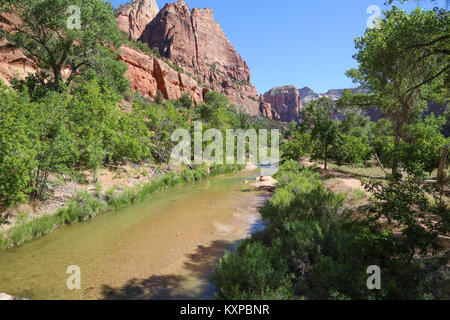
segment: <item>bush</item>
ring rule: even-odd
[[[426,269],[412,259],[412,255],[419,249],[433,248],[437,230],[448,233],[448,226],[441,224],[429,225],[423,215],[412,208],[425,207],[425,198],[407,182],[402,186],[377,187],[371,190],[379,201],[373,204],[375,216],[371,213],[366,217],[355,218],[352,212],[344,210],[344,196],[335,194],[325,189],[317,174],[293,161],[286,161],[279,170],[277,188],[271,200],[266,203],[261,212],[267,227],[265,231],[244,242],[235,253],[228,253],[217,267],[213,279],[218,288],[220,298],[230,299],[295,298],[326,299],[422,299],[431,297],[432,287]],[[377,264],[382,270],[382,290],[368,290],[366,283],[368,278],[367,267]],[[390,221],[396,220],[405,227],[404,237],[395,236],[391,229],[384,229],[379,222],[380,216]],[[414,217],[421,217],[420,224]],[[443,223],[450,220],[443,216]]]
[[[36,107],[25,94],[18,93],[6,88],[0,82],[0,172],[0,205],[12,206],[17,203],[26,202],[29,194],[32,190],[32,175],[36,166],[36,153],[35,146],[38,142],[36,138],[36,128],[34,122],[30,120],[35,118],[32,111]]]
[[[311,133],[303,133],[295,132],[293,137],[291,141],[284,143],[280,145],[281,152],[283,159],[297,161],[301,160],[305,156],[311,154],[313,150],[312,145]]]
[[[238,249],[235,253],[227,252],[221,260],[212,276],[212,280],[219,289],[216,295],[219,299],[249,300],[286,299],[291,296],[291,289],[285,275],[288,270],[286,262],[270,249],[257,242],[254,243],[247,241],[240,245]]]
[[[363,140],[362,138],[351,136],[340,136],[340,143],[333,146],[331,150],[331,158],[337,161],[340,166],[342,163],[349,164],[360,163],[364,161],[369,159],[371,153],[369,152],[371,151],[368,145],[368,142]]]
[[[97,198],[91,195],[87,192],[79,192],[69,203],[67,207],[59,209],[56,215],[60,220],[62,224],[71,224],[77,222],[81,222],[89,219],[94,217],[106,208],[105,204],[103,203]]]

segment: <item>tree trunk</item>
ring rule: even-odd
[[[388,173],[382,164],[379,158],[377,153],[375,153],[375,155],[377,162],[379,166],[386,175],[388,175]]]
[[[62,79],[61,72],[61,70],[55,66],[53,68],[54,81],[54,85],[55,91],[59,93],[60,91],[60,83]]]
[[[328,145],[326,145],[325,148],[325,162],[324,167],[325,171],[327,171],[327,167],[328,151]]]
[[[448,153],[449,149],[449,145],[445,145],[447,146],[444,146],[438,168],[437,175],[437,190],[438,192],[442,192],[445,181],[446,174],[444,169],[446,165],[447,161]]]
[[[392,170],[392,174],[394,177],[398,177],[399,171],[399,154],[400,140],[400,136],[396,133],[394,146],[393,159]]]

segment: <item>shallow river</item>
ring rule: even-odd
[[[101,215],[88,222],[67,226],[41,238],[5,252],[0,252],[0,291],[14,296],[33,299],[212,299],[216,288],[207,280],[225,249],[231,249],[243,239],[263,227],[257,209],[269,196],[242,182],[255,179],[256,172],[244,171],[236,175],[215,177],[200,183],[180,186],[151,195],[145,201],[126,209]],[[79,266],[81,273],[81,290],[68,290],[66,283],[71,274],[66,273],[68,266]]]

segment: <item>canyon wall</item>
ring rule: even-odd
[[[300,120],[301,111],[303,106],[301,98],[299,92],[296,87],[292,86],[284,86],[280,87],[274,88],[264,94],[264,102],[270,104],[270,109],[272,113],[283,122],[291,122]]]
[[[119,59],[128,65],[128,69],[126,75],[130,80],[131,88],[133,91],[138,92],[143,96],[147,98],[151,98],[155,97],[158,90],[162,93],[165,99],[178,99],[184,94],[188,94],[196,104],[203,102],[204,96],[208,91],[200,86],[197,81],[190,77],[173,69],[163,60],[153,57],[131,48],[123,46],[120,51]]]
[[[227,96],[230,102],[240,109],[253,114],[259,114],[260,104],[257,90],[251,84],[249,67],[226,37],[219,24],[215,21],[212,9],[190,9],[184,1],[168,4],[159,12],[156,0],[135,0],[116,9],[116,19],[118,28],[129,35],[130,40],[140,40],[146,42],[150,48],[158,47],[162,58],[155,57],[125,46],[121,47],[121,53],[117,58],[128,65],[127,76],[130,80],[132,89],[149,98],[155,97],[157,90],[161,91],[166,99],[176,99],[188,93],[196,104],[203,102],[205,94],[210,91],[216,91]],[[0,44],[0,78],[8,84],[10,79],[17,76],[21,77],[37,71],[36,63],[24,56],[20,50],[3,40]],[[7,25],[12,18],[3,14],[0,18],[0,23]]]
[[[128,34],[130,40],[136,40],[140,37],[148,23],[156,16],[159,10],[156,0],[133,0],[133,1],[117,8],[116,13],[116,20],[118,28],[122,31]]]
[[[146,26],[145,30],[139,39],[148,44],[150,48],[158,48],[160,55],[185,71],[186,74],[195,79],[205,87],[226,95],[232,103],[250,113],[258,114],[260,105],[256,88],[252,86],[250,71],[246,63],[228,40],[219,24],[215,21],[212,9],[196,9],[190,10],[187,4],[183,1],[179,1],[172,4],[166,4],[151,22]]]
[[[12,44],[5,40],[0,38],[0,79],[9,86],[11,78],[17,78],[21,79],[31,73],[35,73],[38,69],[36,63],[32,60],[27,58],[22,51],[14,47]],[[11,31],[12,25],[21,23],[17,16],[15,16],[10,14],[2,13],[0,15],[0,28]]]

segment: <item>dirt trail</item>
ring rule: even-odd
[[[308,167],[315,165],[321,169],[321,173],[326,176],[328,181],[327,186],[332,190],[337,192],[347,190],[351,190],[358,189],[367,193],[363,185],[360,180],[351,177],[342,173],[329,168],[325,172],[324,165],[320,163],[315,162],[311,162],[309,158],[302,161],[302,164]]]

